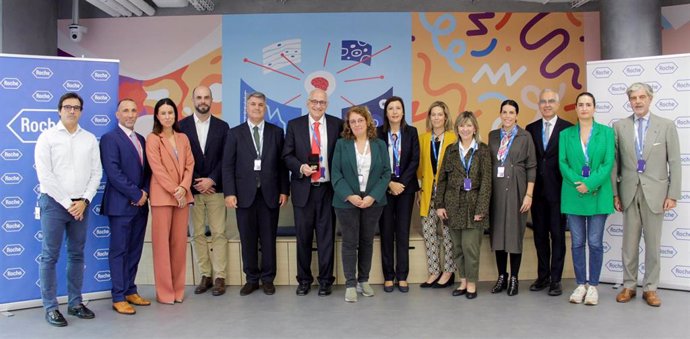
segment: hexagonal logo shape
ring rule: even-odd
[[[92,212],[97,215],[100,215],[101,207],[101,206],[102,205],[98,204],[96,205],[92,208]]]
[[[690,228],[676,228],[672,233],[673,237],[677,240],[684,241],[690,241]]]
[[[627,65],[623,70],[623,74],[624,74],[629,77],[638,76],[642,75],[643,74],[645,70],[644,69],[641,65],[637,64],[632,64],[634,65]]]
[[[626,101],[624,105],[623,104],[623,109],[628,112],[633,112],[632,106],[631,105],[629,101]]]
[[[50,102],[53,98],[53,96],[51,92],[47,90],[37,90],[39,91],[35,91],[32,95],[32,98],[37,102]]]
[[[671,221],[675,220],[678,216],[677,212],[673,209],[669,210],[664,212],[664,221]]]
[[[97,81],[106,81],[111,77],[110,73],[106,70],[94,70],[91,74],[92,79],[93,79]]]
[[[43,238],[43,234],[41,230],[37,231],[34,235],[34,240],[35,238],[38,242],[42,242]]]
[[[101,103],[99,104],[107,103],[109,102],[111,98],[108,93],[104,92],[94,92],[96,93],[92,94],[91,98],[94,103]]]
[[[686,166],[690,165],[690,153],[681,153],[680,157],[681,163],[682,166]]]
[[[32,75],[37,79],[49,79],[53,76],[53,72],[50,68],[46,67],[37,67],[32,71]]]
[[[22,230],[24,226],[24,224],[19,220],[6,220],[2,225],[2,229],[6,232],[10,233],[14,232],[18,232]]]
[[[690,203],[690,191],[682,191],[681,194],[680,199],[676,202],[681,203]]]
[[[76,92],[80,91],[83,87],[83,84],[78,80],[66,80],[62,85],[65,90],[72,92]]]
[[[33,190],[36,195],[40,195],[40,184],[38,184],[34,186]]]
[[[39,253],[34,259],[35,262],[40,265],[41,259],[41,254]]]
[[[111,279],[111,275],[109,270],[103,270],[95,273],[94,278],[96,281],[101,282],[110,281]]]
[[[4,173],[0,179],[4,184],[11,185],[13,185],[18,184],[22,182],[23,178],[19,173],[14,172]]]
[[[9,78],[7,77],[0,80],[0,87],[10,90],[14,90],[18,89],[22,86],[22,82],[17,78]]]
[[[674,119],[674,122],[677,128],[681,129],[690,128],[690,116],[679,116]]]
[[[92,233],[96,238],[106,238],[110,236],[110,230],[109,226],[97,226]]]
[[[610,127],[613,127],[614,123],[615,123],[621,119],[618,118],[616,118],[611,120],[606,124]]]
[[[656,101],[655,107],[661,111],[669,111],[674,109],[678,106],[678,102],[674,99],[670,98],[665,98],[667,99],[661,99]]]
[[[98,187],[97,190],[98,193],[103,193],[105,189],[106,183],[106,182],[102,181],[104,182],[100,182]]]
[[[97,260],[107,260],[109,255],[109,248],[103,248],[99,249],[96,249],[93,254],[93,257]]]
[[[677,91],[690,91],[690,79],[681,79],[679,80],[678,80],[674,83],[673,88]]]
[[[3,247],[2,251],[5,256],[18,256],[22,254],[24,252],[25,248],[20,244],[9,244],[4,247]]]
[[[655,81],[650,81],[648,82],[644,82],[647,84],[652,88],[653,92],[653,93],[657,93],[661,90],[662,86],[659,82]]]
[[[623,270],[623,264],[621,260],[609,260],[605,265],[606,269],[611,272],[622,272]]]
[[[110,123],[111,119],[106,115],[94,115],[91,119],[92,124],[95,126],[106,126]]]
[[[599,79],[603,78],[607,78],[611,76],[613,72],[612,71],[609,67],[597,67],[593,69],[592,74],[595,78],[599,78]]]
[[[664,258],[673,258],[679,252],[672,246],[666,246],[662,245],[661,247],[660,245],[660,256]]]
[[[608,253],[606,252],[610,251],[611,247],[609,243],[605,241],[603,242],[602,243],[603,253]]]
[[[23,154],[20,150],[16,149],[4,149],[0,154],[0,158],[1,156],[3,160],[10,161],[14,161],[18,160],[22,158]]]
[[[671,74],[675,72],[678,68],[678,66],[673,62],[663,62],[659,64],[655,67],[655,71],[659,74]]]
[[[626,93],[628,87],[626,84],[622,83],[612,83],[608,88],[609,93],[613,95],[621,95]]]
[[[640,274],[644,274],[645,272],[645,263],[640,263],[638,266],[638,270]]]
[[[15,267],[11,268],[7,268],[3,273],[3,277],[8,280],[12,280],[21,279],[26,273],[23,268],[19,267]]]
[[[623,226],[621,225],[616,224],[612,224],[608,226],[606,230],[609,235],[618,237],[622,237],[623,235]]]
[[[23,200],[18,196],[8,196],[10,197],[5,197],[1,202],[2,205],[6,208],[11,209],[20,208],[23,204]]]
[[[613,106],[610,102],[606,101],[600,101],[602,102],[597,102],[596,107],[595,109],[596,113],[608,113],[612,111]]]
[[[673,275],[679,278],[690,278],[690,266],[676,265],[671,270]]]
[[[8,129],[12,132],[19,141],[23,143],[35,143],[42,132],[56,125],[59,120],[59,116],[56,109],[21,109],[7,124]]]

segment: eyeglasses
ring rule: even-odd
[[[353,119],[348,121],[350,125],[362,124],[366,122],[366,120],[364,119]]]
[[[539,104],[544,104],[548,103],[550,104],[554,104],[558,101],[555,99],[542,100],[544,99],[540,100],[539,99]]]
[[[75,106],[71,105],[63,105],[61,108],[67,111],[71,111],[73,110],[77,112],[81,111],[82,110],[82,106],[76,105]]]
[[[309,101],[312,105],[317,106],[321,105],[322,106],[326,106],[328,102],[326,101],[310,99]]]

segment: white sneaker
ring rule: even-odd
[[[374,295],[374,291],[373,289],[368,282],[357,283],[356,291],[366,297],[373,297]]]
[[[569,300],[571,303],[578,304],[582,303],[583,299],[585,298],[585,294],[588,294],[588,291],[585,285],[578,285],[578,287],[574,290],[570,296]]]
[[[357,293],[356,288],[348,287],[350,288],[346,288],[345,299],[346,302],[352,302],[350,303],[357,302],[358,296],[357,298]]]
[[[586,296],[584,300],[584,304],[593,306],[598,304],[598,292],[595,286],[590,286],[587,290]]]

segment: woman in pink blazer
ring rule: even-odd
[[[152,215],[152,239],[156,298],[159,303],[167,304],[182,303],[184,296],[186,261],[186,250],[189,208],[189,204],[193,203],[193,197],[190,190],[194,165],[194,160],[188,138],[178,128],[178,111],[174,102],[169,97],[158,101],[154,109],[154,123],[152,133],[148,135],[146,145],[147,158],[152,170],[150,189],[150,200]]]

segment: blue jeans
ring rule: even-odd
[[[66,232],[67,246],[67,277],[68,307],[77,307],[82,301],[81,291],[84,271],[84,247],[86,238],[88,210],[85,210],[84,219],[80,221],[75,220],[66,209],[47,194],[41,194],[39,201],[41,213],[41,230],[43,235],[42,248],[40,259],[39,271],[42,300],[45,311],[49,312],[58,308],[57,293],[56,264],[58,260],[63,238]]]
[[[568,214],[567,218],[571,234],[571,248],[576,281],[577,285],[583,285],[588,282],[590,286],[598,286],[599,280],[603,259],[603,247],[602,242],[605,222],[608,216],[607,214],[601,214],[590,216],[581,216]],[[585,243],[587,243],[589,251],[589,282],[587,277]]]

